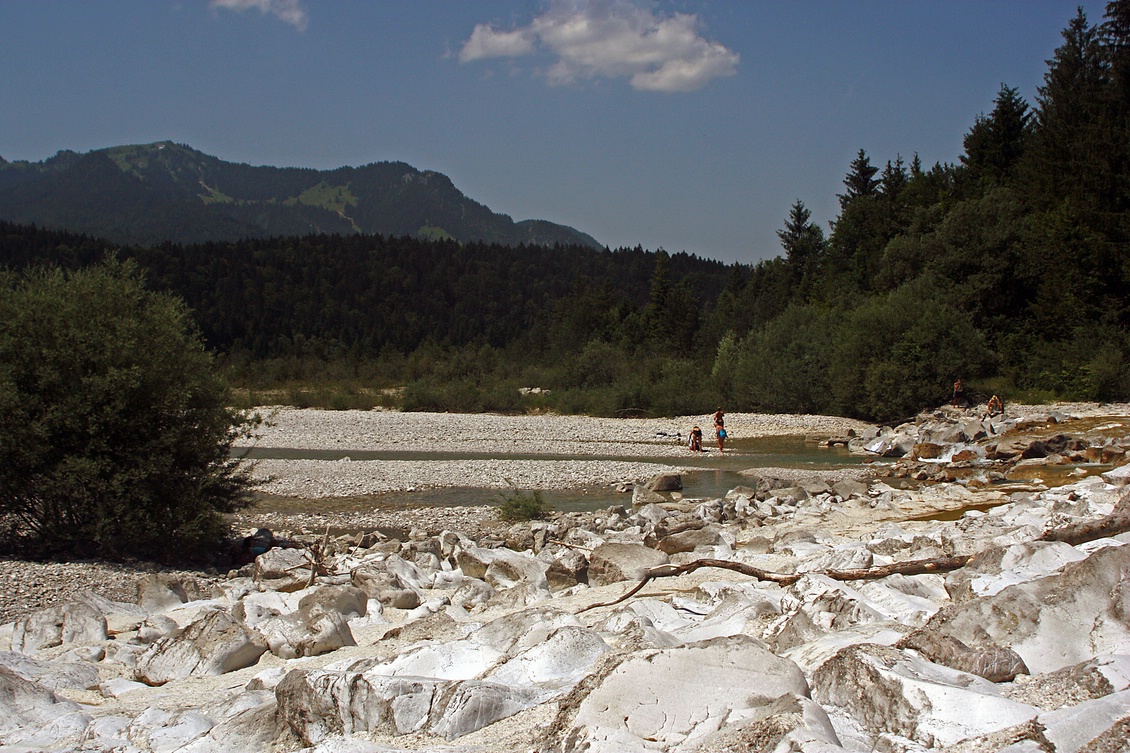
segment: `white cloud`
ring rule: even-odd
[[[480,24],[474,28],[471,36],[464,45],[459,54],[459,61],[465,62],[494,57],[511,57],[524,55],[534,52],[534,39],[528,30],[504,31],[497,31],[488,25]]]
[[[295,27],[298,31],[303,32],[307,29],[308,15],[300,0],[210,0],[210,8],[221,8],[241,12],[251,9],[259,10],[262,14],[270,14]]]
[[[556,58],[545,73],[551,84],[567,84],[594,78],[627,78],[635,89],[670,92],[695,90],[705,85],[711,78],[735,74],[740,56],[719,43],[706,40],[698,34],[698,16],[683,13],[661,16],[628,0],[555,0],[548,11],[535,19],[527,26],[511,30],[500,30],[485,24],[477,25],[459,53],[460,62],[466,62],[493,57],[517,57],[541,50]]]

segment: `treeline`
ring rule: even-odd
[[[689,368],[695,360],[702,375],[708,376],[717,338],[702,339],[710,309],[735,272],[720,262],[644,249],[596,250],[586,247],[508,246],[358,235],[328,235],[150,247],[116,247],[89,237],[0,223],[1,263],[17,268],[46,263],[74,269],[97,263],[111,254],[138,262],[153,289],[178,293],[191,307],[205,342],[223,355],[236,384],[258,392],[288,390],[283,399],[356,406],[382,401],[380,388],[407,388],[390,400],[407,407],[461,410],[523,410],[519,386],[539,386],[551,391],[533,399],[548,408],[616,414],[637,410],[666,412],[687,406],[688,395],[709,392],[693,383],[670,390],[673,402],[655,401],[656,373]]]
[[[798,200],[779,234],[785,255],[759,265],[737,296],[721,298],[718,309],[732,311],[734,326],[720,343],[715,372],[728,404],[852,414],[891,420],[945,400],[955,377],[1007,398],[1108,400],[1130,396],[1128,341],[1130,162],[1130,1],[1109,3],[1104,23],[1096,26],[1079,10],[1062,35],[1033,105],[1003,84],[990,113],[975,117],[958,162],[924,169],[915,155],[908,164],[898,155],[879,166],[861,149],[845,177],[839,212],[827,237]]]
[[[875,163],[862,148],[848,168],[838,214],[826,234],[798,199],[779,232],[784,255],[755,265],[728,265],[660,250],[492,245],[371,236],[317,236],[115,249],[146,269],[150,286],[180,294],[191,307],[206,342],[224,356],[236,385],[255,391],[284,389],[287,400],[345,407],[387,402],[411,409],[515,411],[541,409],[614,415],[702,413],[721,403],[731,410],[837,413],[890,422],[945,401],[955,378],[1007,400],[1130,398],[1127,325],[1130,313],[1130,0],[1110,3],[1103,23],[1093,26],[1080,10],[1067,26],[1033,104],[1003,84],[989,113],[975,116],[957,162],[924,167],[916,156]],[[34,228],[0,225],[1,263],[16,267],[46,262],[71,267],[92,264],[111,251],[101,241]],[[522,396],[518,387],[539,387],[549,391]]]

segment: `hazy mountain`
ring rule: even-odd
[[[0,219],[80,231],[126,243],[189,242],[317,233],[361,233],[492,242],[503,244],[578,245],[603,248],[594,238],[573,228],[541,220],[514,221],[465,196],[442,173],[418,170],[402,162],[384,162],[325,171],[301,168],[258,167],[227,162],[177,143],[161,143],[114,147],[81,154],[64,150],[41,163],[0,161]]]

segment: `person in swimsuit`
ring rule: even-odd
[[[727,436],[727,433],[724,427],[724,412],[720,406],[713,416],[714,427],[718,445],[719,452],[724,454],[724,442]]]
[[[691,451],[700,452],[702,451],[702,430],[697,425],[690,431],[689,448]]]

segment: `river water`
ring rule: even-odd
[[[519,460],[594,460],[654,462],[657,467],[675,466],[687,469],[683,475],[683,495],[690,498],[718,498],[735,487],[751,482],[741,471],[767,467],[781,467],[812,470],[833,470],[860,463],[864,458],[852,455],[843,447],[823,448],[814,443],[807,443],[803,436],[777,436],[730,440],[721,454],[711,445],[702,453],[688,453],[681,444],[673,444],[670,456],[641,457],[537,455],[418,452],[378,452],[358,450],[304,450],[284,448],[254,447],[248,453],[249,459],[312,460],[340,460],[347,457],[354,461],[381,460],[419,461],[512,459]],[[443,506],[452,505],[477,505],[495,503],[500,499],[498,490],[463,487],[449,487],[380,494],[382,503]],[[627,501],[624,494],[606,486],[563,490],[547,490],[540,493],[554,509],[563,511],[599,509]]]

